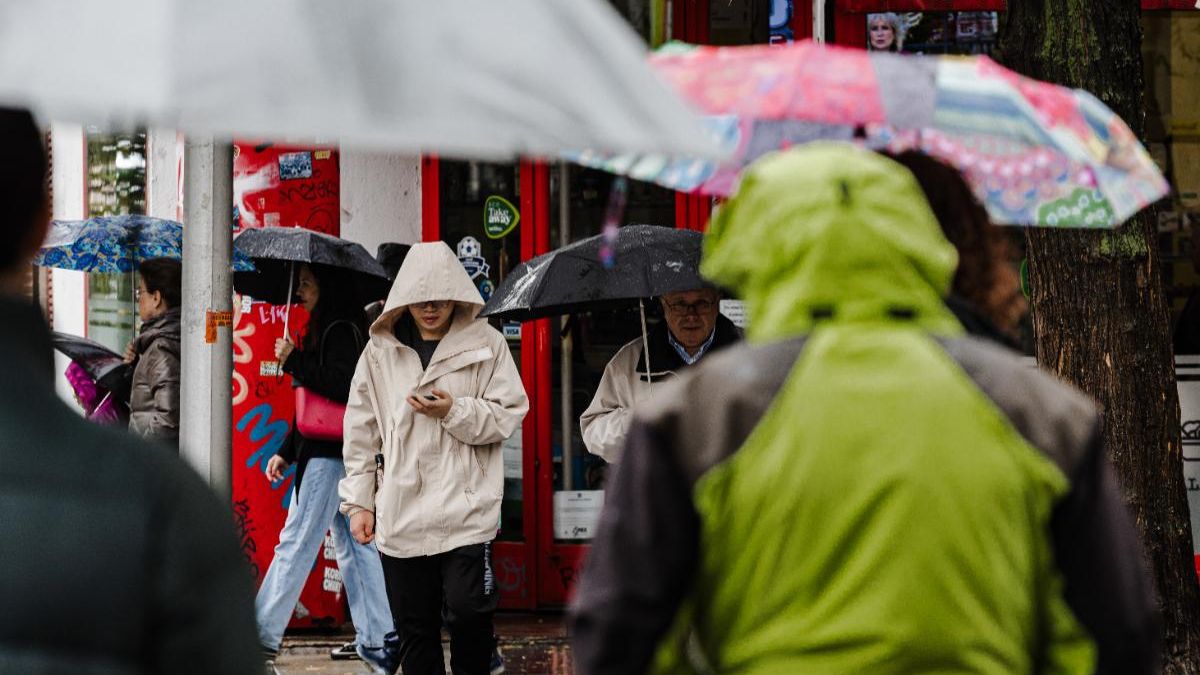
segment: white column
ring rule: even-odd
[[[231,330],[232,290],[230,268],[232,240],[232,145],[226,142],[216,142],[211,138],[190,138],[185,147],[185,216],[182,313],[181,432],[180,438],[181,454],[219,494],[229,497],[231,489],[232,437],[231,416],[232,349]],[[209,339],[215,323],[215,340]]]
[[[52,218],[70,220],[83,219],[85,211],[86,148],[84,129],[74,124],[51,123],[51,148],[53,163],[52,179],[53,193]],[[52,268],[50,272],[52,279],[53,329],[85,337],[87,324],[86,309],[86,273]],[[77,409],[72,388],[63,375],[70,362],[63,354],[55,351],[56,390],[61,398]]]
[[[348,150],[341,150],[340,155],[340,211],[341,237],[361,244],[374,256],[379,243],[390,242],[409,244],[419,242],[422,234],[421,221],[421,166],[420,157]]]
[[[147,133],[147,215],[172,220],[182,220],[181,186],[182,160],[180,144],[180,134],[172,129],[150,128]]]

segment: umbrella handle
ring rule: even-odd
[[[639,298],[639,308],[643,347],[646,366],[647,381],[649,390],[653,393],[650,357],[650,352],[644,303],[644,299]]]
[[[288,293],[286,298],[285,313],[285,318],[283,330],[283,339],[289,339],[288,333],[290,317],[290,310],[292,303],[293,286],[295,275],[295,263],[293,260],[290,264]]]

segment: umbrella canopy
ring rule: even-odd
[[[1091,94],[1025,78],[984,57],[913,56],[825,46],[806,41],[784,46],[710,47],[667,45],[650,59],[654,67],[710,118],[711,133],[737,148],[726,162],[670,160],[660,156],[573,154],[575,161],[685,191],[728,196],[741,169],[765,153],[818,139],[859,140],[871,148],[898,151],[915,149],[948,162],[963,172],[996,223],[1064,227],[1113,227],[1168,193],[1167,181],[1127,125]]]
[[[233,281],[234,291],[273,304],[289,304],[293,302],[292,293],[296,263],[305,263],[343,269],[351,273],[356,286],[354,290],[363,305],[386,296],[390,285],[386,270],[359,244],[326,234],[302,228],[265,227],[245,230],[234,239],[234,250],[252,260],[257,270],[252,272],[235,272]]]
[[[660,152],[672,155],[716,157],[720,154],[689,107],[646,66],[644,45],[604,0],[505,0],[301,2],[290,0],[108,0],[99,3],[86,0],[0,0],[0,103],[30,107],[45,118],[175,128],[194,133],[309,141],[336,138],[341,145],[486,158],[557,154],[560,150],[592,148],[620,152]],[[87,68],[98,59],[118,67]]]
[[[649,225],[628,225],[619,229],[614,246],[613,265],[607,268],[601,260],[601,248],[606,244],[604,235],[597,235],[555,250],[522,263],[504,280],[485,306],[480,315],[525,321],[590,309],[617,306],[675,291],[689,290],[712,285],[701,277],[699,269],[703,236],[699,232]]]
[[[127,215],[98,217],[77,221],[52,221],[46,240],[33,262],[39,266],[87,272],[126,273],[134,271],[141,261],[160,257],[182,259],[183,240],[182,225],[174,221],[133,214]],[[237,271],[253,270],[253,266],[246,257],[234,254],[233,269]]]
[[[81,366],[93,380],[106,389],[112,391],[122,382],[129,367],[120,355],[101,344],[92,340],[70,334],[54,331],[52,337],[53,347]]]

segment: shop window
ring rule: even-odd
[[[441,238],[455,252],[483,297],[489,298],[495,289],[520,261],[521,239],[526,229],[519,219],[520,190],[518,165],[514,163],[491,163],[441,160],[439,164]],[[523,537],[523,498],[522,431],[518,429],[517,433],[502,444],[505,476],[500,541],[521,541]],[[521,325],[493,320],[493,326],[505,333],[514,362],[521,367]]]
[[[715,45],[734,45],[764,43],[769,42],[771,35],[770,19],[773,11],[772,0],[709,0],[709,43]]]
[[[552,341],[552,445],[555,540],[584,541],[592,537],[589,525],[602,503],[608,468],[603,459],[587,452],[581,437],[579,419],[591,402],[607,363],[623,345],[641,336],[639,312],[635,309],[582,312],[553,322],[557,337]],[[613,177],[608,173],[572,165],[567,167],[565,179],[568,216],[565,225],[562,218],[564,174],[560,166],[551,171],[550,190],[551,214],[550,223],[551,245],[556,248],[601,233]],[[673,227],[675,218],[674,192],[648,183],[629,181],[627,203],[623,224],[640,223]],[[652,324],[658,320],[655,305],[647,305]]]
[[[90,130],[87,139],[87,212],[89,217],[146,213],[146,136],[144,132],[121,135],[101,135]],[[136,286],[133,273],[89,273],[87,288],[87,333],[89,337],[119,352],[123,352],[127,344],[135,335],[137,314],[134,293]]]
[[[1160,203],[1157,215],[1162,272],[1175,332],[1175,353],[1192,355],[1200,354],[1200,117],[1196,112],[1200,107],[1200,42],[1200,14],[1187,11],[1143,12],[1143,58],[1147,91],[1145,98],[1147,112],[1145,134],[1148,149],[1166,175],[1173,188],[1172,194]]]

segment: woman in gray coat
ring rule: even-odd
[[[126,351],[126,362],[135,363],[130,394],[130,430],[141,436],[178,447],[180,397],[181,277],[181,262],[166,258],[153,258],[139,264],[139,284],[137,294],[138,311],[142,324],[138,337],[131,341]]]

